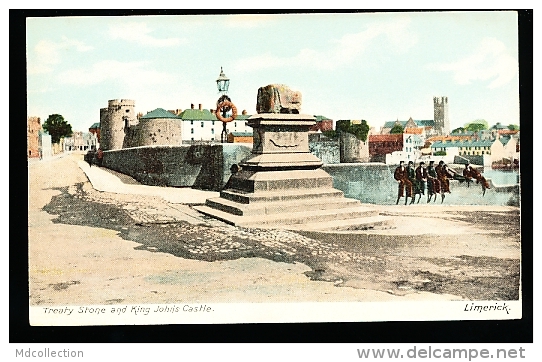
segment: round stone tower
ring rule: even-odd
[[[135,102],[132,100],[120,99],[122,100],[108,100],[108,108],[104,108],[100,109],[101,144],[101,148],[105,150],[113,150],[122,148],[127,128],[133,124],[136,120],[135,107]]]

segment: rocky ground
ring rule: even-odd
[[[245,263],[250,260],[261,262],[259,273],[250,275],[255,281],[252,286],[262,283],[263,300],[270,300],[273,288],[285,283],[281,278],[294,273],[305,280],[286,287],[283,298],[312,301],[322,300],[324,293],[332,300],[379,300],[388,298],[428,298],[439,295],[445,299],[510,300],[519,299],[520,269],[520,213],[518,207],[455,207],[443,205],[377,206],[381,213],[395,218],[397,228],[389,230],[359,231],[327,233],[233,227],[201,215],[187,205],[169,203],[159,197],[129,195],[95,191],[76,164],[78,154],[51,163],[70,175],[65,182],[48,180],[45,188],[39,181],[52,175],[45,165],[31,165],[31,199],[35,197],[34,208],[30,215],[30,304],[69,303],[74,297],[80,302],[118,303],[133,300],[152,302],[176,301],[169,288],[146,288],[152,285],[171,286],[191,279],[196,287],[188,294],[199,300],[210,296],[214,285],[220,285],[221,292],[212,296],[218,299],[227,284],[238,285],[247,268],[228,262]],[[78,226],[86,229],[74,229],[83,239],[100,230],[90,243],[64,242],[52,229],[44,233],[44,226],[51,222],[58,226]],[[223,274],[235,269],[233,276],[221,280],[213,274],[206,282],[202,272],[191,273],[188,266],[181,274],[176,261],[191,260],[200,262],[196,268],[211,269]],[[118,247],[118,238],[132,242],[131,251],[111,252]],[[136,264],[116,276],[111,263],[130,265],[131,260]],[[158,263],[165,254],[169,257],[158,272],[142,262]],[[62,248],[76,248],[72,251],[39,253],[44,248],[54,246]],[[137,184],[131,178],[117,174],[126,183]],[[281,276],[271,276],[274,266],[281,270]],[[138,285],[125,285],[130,277]],[[81,269],[93,270],[93,277]],[[243,293],[245,287],[240,286],[236,293]],[[117,285],[115,279],[123,280],[123,285]],[[84,254],[80,254],[77,248],[84,248]],[[84,291],[89,291],[90,297],[84,297]],[[66,290],[77,290],[71,294]]]

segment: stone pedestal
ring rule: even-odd
[[[239,164],[241,170],[232,176],[218,198],[207,199],[205,206],[194,207],[201,212],[237,226],[254,227],[276,227],[312,229],[323,229],[326,225],[332,228],[345,227],[358,227],[364,229],[387,226],[389,221],[381,217],[371,208],[362,206],[359,201],[345,198],[341,191],[333,188],[332,177],[321,168],[322,162],[309,151],[308,130],[315,122],[314,116],[299,114],[286,114],[265,113],[253,115],[247,122],[253,129],[253,145],[252,156]]]

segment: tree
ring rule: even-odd
[[[68,137],[73,134],[71,125],[65,121],[63,116],[58,114],[51,114],[43,125],[43,129],[48,132],[49,136],[50,134],[52,143],[58,143],[62,137]]]
[[[450,133],[454,134],[463,133],[465,132],[465,128],[464,127],[461,127],[457,128],[451,131],[453,132]]]
[[[323,131],[322,133],[324,136],[334,140],[338,139],[339,136],[338,131],[334,130],[329,130],[327,131]]]
[[[486,125],[482,123],[476,123],[472,122],[474,123],[469,123],[465,128],[465,130],[475,132],[479,132],[477,131],[488,129],[487,125]]]
[[[402,134],[404,131],[403,127],[399,124],[395,124],[390,131],[390,134]]]
[[[482,119],[478,119],[474,121],[466,124],[465,123],[464,127],[466,131],[479,132],[477,131],[488,129],[488,124],[486,120]]]
[[[519,126],[514,124],[510,124],[509,126],[508,124],[508,129],[514,131],[515,131],[519,130]]]

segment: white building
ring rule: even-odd
[[[64,138],[64,151],[85,151],[89,150],[93,147],[97,149],[98,147],[98,142],[97,137],[95,134],[88,132],[74,131],[71,137]]]
[[[188,109],[181,112],[179,116],[182,120],[182,143],[188,143],[202,141],[220,141],[223,128],[223,123],[216,118],[214,109],[203,109],[200,103],[198,109],[194,109],[193,105]],[[247,121],[249,117],[244,110],[241,114],[237,115],[236,119],[230,122],[226,123],[226,129],[227,133],[236,132],[248,132],[252,133],[252,128],[247,125]]]
[[[386,154],[386,164],[398,164],[401,160],[406,162],[411,161],[416,162],[422,155],[421,150],[424,145],[424,141],[421,134],[411,134],[403,133],[403,149],[400,151],[395,151],[390,154]]]

